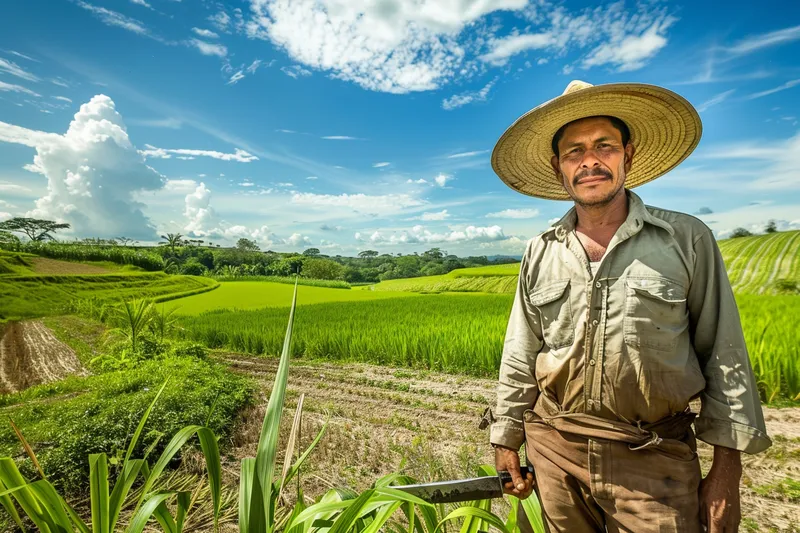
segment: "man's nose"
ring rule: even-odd
[[[584,152],[580,167],[584,168],[592,168],[599,165],[600,162],[593,149],[589,149]]]

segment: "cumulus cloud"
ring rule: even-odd
[[[187,40],[188,45],[198,50],[203,55],[211,56],[226,57],[228,52],[227,47],[217,43],[211,43],[195,38]]]
[[[201,182],[194,191],[186,195],[185,200],[185,204],[184,215],[187,219],[187,223],[184,228],[184,231],[200,236],[208,236],[207,228],[216,222],[216,215],[213,209],[210,205],[211,195],[211,191]]]
[[[555,45],[556,41],[554,35],[547,33],[536,33],[532,34],[514,34],[501,38],[493,40],[490,51],[479,57],[483,61],[489,63],[495,66],[501,66],[506,64],[510,57],[527,50],[546,48]]]
[[[444,220],[450,217],[450,215],[446,209],[439,212],[426,212],[419,216],[409,218],[408,220],[435,221],[439,221]]]
[[[142,240],[154,239],[155,232],[150,221],[142,212],[142,205],[133,200],[133,193],[163,188],[163,177],[147,165],[129,138],[125,125],[112,100],[104,95],[97,95],[79,108],[65,134],[47,133],[0,122],[0,141],[25,145],[37,150],[32,165],[28,167],[44,175],[48,179],[47,194],[36,201],[36,207],[27,215],[69,222],[77,234],[107,237],[123,234]]]
[[[139,153],[146,158],[170,159],[174,154],[181,158],[192,157],[209,157],[220,160],[247,163],[258,160],[257,157],[243,150],[236,148],[233,153],[226,153],[210,150],[188,149],[169,149],[159,148],[145,143],[145,150],[140,150]]]
[[[348,194],[344,193],[339,195],[307,193],[295,192],[290,199],[293,204],[313,207],[324,208],[336,207],[347,208],[360,213],[395,213],[407,208],[425,205],[425,201],[406,194],[369,195],[361,194]]]
[[[417,225],[408,230],[404,230],[389,232],[377,230],[371,233],[356,232],[354,236],[357,241],[374,245],[431,244],[445,243],[484,242],[502,241],[508,238],[504,233],[501,227],[496,225],[487,227],[468,226],[460,230],[453,230],[440,233],[432,232],[421,225]]]
[[[411,179],[407,179],[406,183],[413,184],[426,184],[429,182],[423,178],[420,178],[416,180]]]
[[[537,217],[539,214],[539,210],[527,208],[525,209],[507,209],[502,211],[490,213],[485,216],[488,218],[500,218],[523,219],[528,219]]]
[[[453,180],[453,176],[443,173],[441,173],[436,176],[435,175],[434,181],[438,186],[443,188],[446,186],[447,182]]]

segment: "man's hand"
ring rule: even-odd
[[[701,521],[707,526],[708,533],[737,533],[741,517],[739,485],[742,471],[740,451],[717,446],[714,449],[714,457],[711,469],[705,479],[701,481],[699,491]]]
[[[497,471],[506,470],[511,474],[512,481],[504,484],[504,493],[514,496],[522,500],[527,498],[533,492],[534,480],[533,474],[528,472],[525,479],[521,476],[519,454],[517,450],[497,445],[495,448],[495,462]]]

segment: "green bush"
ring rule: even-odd
[[[208,354],[207,348],[203,345],[195,342],[187,341],[176,341],[178,342],[173,342],[167,352],[167,357],[189,357],[203,360],[207,358]]]
[[[197,258],[190,258],[181,268],[181,273],[185,275],[200,276],[207,274],[207,268],[202,264],[201,264]]]
[[[140,458],[148,446],[158,439],[153,455],[157,456],[177,431],[189,424],[209,425],[218,436],[227,434],[237,411],[249,403],[253,390],[249,381],[215,364],[188,357],[180,357],[145,362],[131,370],[102,374],[83,378],[73,377],[62,383],[38,386],[14,395],[5,396],[2,403],[10,406],[3,409],[3,419],[12,418],[27,440],[31,443],[44,471],[53,482],[70,492],[83,492],[88,486],[88,453],[111,452],[111,464],[117,463],[144,412],[165,380],[169,377],[169,383],[149,418],[136,453]],[[20,443],[7,421],[0,424],[0,456],[18,457],[25,454]],[[20,467],[27,478],[37,477],[29,461],[24,461]]]

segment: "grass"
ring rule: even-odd
[[[214,279],[221,282],[230,282],[253,281],[281,283],[295,285],[295,276],[210,276]],[[345,281],[337,280],[326,280],[312,279],[299,277],[297,280],[297,285],[345,289],[350,289],[351,285]]]
[[[166,304],[167,308],[178,308],[178,313],[188,315],[197,315],[203,312],[221,309],[230,309],[249,310],[267,307],[286,307],[290,304],[293,289],[291,285],[280,283],[249,281],[239,281],[235,282],[222,282],[219,287],[211,293],[197,295]],[[298,297],[298,305],[305,305],[329,302],[371,301],[379,299],[394,299],[401,295],[414,297],[418,295],[343,289],[309,286],[300,291]]]
[[[164,269],[164,260],[160,255],[151,251],[132,247],[87,245],[74,243],[44,242],[35,242],[31,241],[21,245],[21,251],[30,253],[49,258],[76,262],[105,261],[122,265],[133,265],[148,271],[158,271]]]
[[[161,298],[173,295],[183,295],[201,290],[208,290],[216,285],[216,281],[207,278],[188,276],[172,276],[161,273],[121,273],[105,275],[85,276],[53,276],[19,275],[0,277],[0,320],[46,316],[60,313],[71,300],[94,298],[101,301],[117,301],[121,298]]]
[[[440,295],[419,295],[414,298],[330,302],[313,306],[299,315],[294,354],[317,359],[355,361],[483,376],[496,376],[512,299],[510,295],[466,294],[444,294]],[[800,335],[796,327],[796,317],[800,315],[800,298],[789,296],[740,295],[739,304],[745,336],[763,399],[768,402],[800,401]],[[186,336],[214,348],[222,348],[256,354],[274,355],[280,350],[286,312],[275,298],[271,308],[243,311],[220,310],[199,314],[191,306],[180,322]],[[309,303],[307,292],[322,289],[304,288],[299,294],[297,301]],[[339,291],[349,295],[360,291]]]

